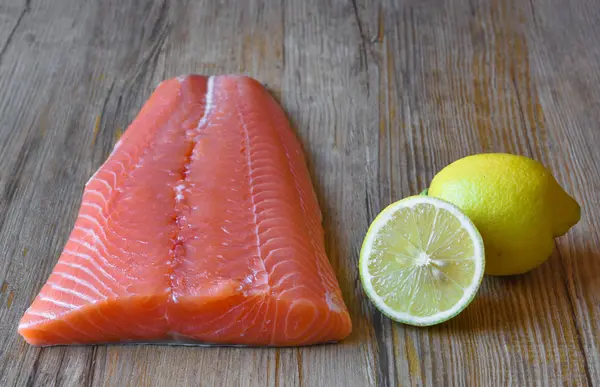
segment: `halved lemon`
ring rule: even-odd
[[[375,219],[367,232],[360,254],[359,269],[364,290],[370,299],[380,311],[395,321],[418,326],[425,326],[437,324],[456,316],[472,301],[481,283],[485,265],[483,241],[478,231],[469,218],[453,205],[440,199],[421,195],[407,198],[389,205]]]

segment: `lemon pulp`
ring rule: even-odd
[[[432,325],[446,320],[456,315],[468,305],[479,288],[484,270],[484,251],[481,237],[472,222],[455,206],[442,200],[425,196],[415,196],[394,203],[386,208],[372,223],[362,246],[359,266],[363,287],[375,306],[392,319],[412,325]]]

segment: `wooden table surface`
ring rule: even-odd
[[[0,11],[0,386],[196,386],[244,386],[547,385],[598,385],[600,381],[600,3],[596,0],[493,0],[285,1],[1,0]],[[324,217],[328,252],[353,319],[354,331],[350,339],[335,345],[279,349],[116,346],[33,348],[16,335],[17,321],[47,278],[67,238],[76,215],[84,183],[109,154],[111,148],[160,80],[186,73],[245,73],[268,85],[288,113],[305,148]],[[448,322],[432,328],[416,328],[393,323],[374,310],[361,291],[356,266],[361,241],[371,220],[386,204],[422,190],[441,167],[464,155],[493,151],[513,152],[534,157],[552,169],[559,182],[582,204],[583,219],[568,235],[557,240],[555,252],[546,264],[526,275],[510,278],[485,278],[479,296],[462,314]]]

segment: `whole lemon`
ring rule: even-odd
[[[580,220],[580,205],[565,192],[552,175],[542,164],[527,157],[508,154],[491,153],[474,155],[457,160],[443,169],[434,177],[428,190],[428,195],[440,198],[455,204],[469,216],[480,232],[484,241],[486,256],[486,275],[510,275],[524,273],[540,265],[551,255],[554,246],[553,239],[564,234]]]

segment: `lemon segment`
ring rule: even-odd
[[[482,239],[472,222],[454,205],[439,199],[421,195],[408,198],[392,204],[382,211],[369,228],[361,250],[359,268],[364,290],[376,307],[393,320],[417,326],[433,325],[447,320],[456,315],[468,305],[479,288],[484,270],[484,251]]]

